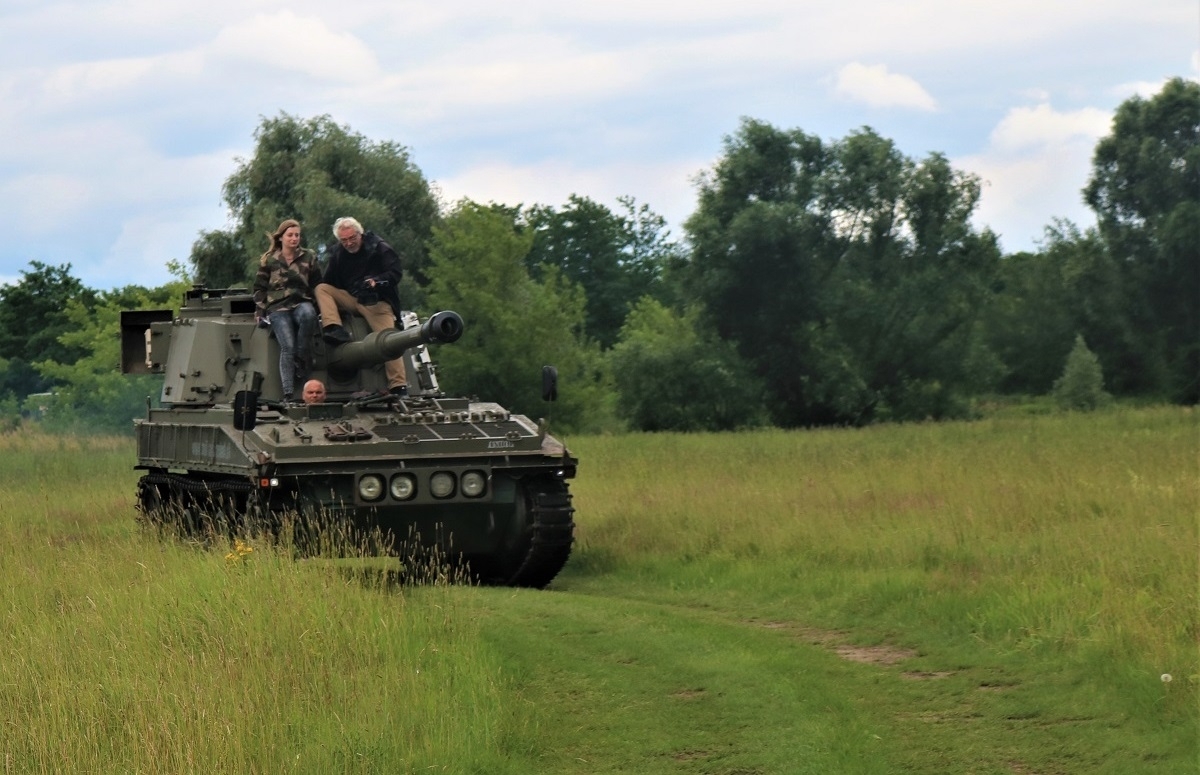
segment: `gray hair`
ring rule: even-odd
[[[344,228],[349,227],[354,229],[356,233],[363,234],[364,230],[359,221],[352,217],[341,217],[334,222],[333,229],[333,233],[335,237],[340,239],[339,231]]]

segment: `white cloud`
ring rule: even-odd
[[[91,183],[85,176],[60,173],[22,175],[6,178],[0,186],[0,201],[7,203],[8,211],[6,220],[19,224],[24,233],[51,233],[67,224],[79,221],[91,199]]]
[[[186,259],[198,231],[223,226],[225,211],[219,200],[221,183],[232,170],[232,151],[228,149],[208,154],[171,157],[147,145],[142,137],[115,122],[106,120],[60,129],[48,136],[21,138],[17,148],[9,149],[18,157],[24,156],[30,171],[0,177],[0,201],[4,207],[0,228],[19,228],[22,234],[39,234],[39,238],[21,245],[17,264],[4,266],[7,275],[34,259],[55,265],[69,262],[75,275],[93,287],[109,287],[131,283],[158,285],[169,279],[164,265],[169,258]]]
[[[70,261],[88,277],[140,282],[169,258],[184,258],[198,231],[223,226],[220,188],[238,156],[251,155],[258,116],[329,114],[355,131],[410,147],[414,162],[452,198],[561,205],[572,192],[613,206],[618,195],[632,195],[677,225],[694,209],[694,175],[711,164],[741,115],[834,138],[865,123],[905,144],[949,145],[989,181],[981,210],[1009,241],[1035,234],[1055,215],[1073,216],[1095,139],[1121,95],[1107,91],[1116,82],[1140,91],[1190,62],[1193,75],[1200,73],[1195,37],[1195,0],[1153,0],[1148,7],[1119,0],[1021,0],[980,5],[948,0],[854,0],[818,6],[782,0],[571,3],[537,0],[505,5],[479,0],[210,0],[204,3],[164,3],[159,0],[28,0],[0,5],[0,138],[0,229],[9,233],[31,223],[46,231],[43,240],[0,249],[0,277],[15,277],[28,260]]]
[[[98,94],[103,96],[124,91],[136,85],[155,70],[159,63],[153,58],[123,58],[96,62],[72,63],[49,72],[42,81],[41,88],[49,101],[68,103]]]
[[[572,194],[587,197],[616,210],[618,197],[631,196],[667,220],[674,237],[681,237],[681,223],[696,208],[691,179],[706,163],[698,158],[646,164],[617,164],[591,168],[553,160],[522,165],[501,161],[483,162],[435,182],[444,204],[450,205],[464,198],[483,203],[495,202],[512,206],[542,204],[557,207],[564,205]]]
[[[1110,89],[1109,93],[1121,99],[1127,98],[1134,95],[1144,98],[1150,97],[1162,90],[1161,89],[1168,79],[1162,79],[1157,81],[1140,81],[1121,84]]]
[[[842,67],[837,74],[834,92],[840,97],[853,101],[862,102],[872,107],[891,107],[912,108],[927,111],[937,110],[936,101],[916,80],[908,76],[889,72],[885,65],[866,65],[855,62]]]
[[[1094,216],[1083,202],[1081,191],[1090,175],[1092,154],[1097,140],[1110,131],[1112,114],[1093,107],[1059,113],[1046,103],[1032,107],[1012,108],[991,133],[989,145],[982,153],[955,159],[955,165],[978,174],[984,183],[980,203],[975,215],[976,224],[989,227],[999,235],[1004,250],[1031,250],[1055,218],[1065,218],[1083,227],[1094,223]]]
[[[1165,77],[1154,81],[1137,81],[1119,84],[1109,89],[1108,93],[1121,100],[1135,95],[1145,99],[1153,97],[1161,91],[1170,78]],[[1200,82],[1200,50],[1193,55],[1193,72],[1189,79],[1196,82]]]
[[[592,101],[635,89],[643,74],[637,70],[637,64],[609,54],[574,51],[562,41],[526,41],[520,46],[515,46],[491,58],[482,52],[438,60],[422,66],[395,72],[376,81],[364,82],[342,97],[356,105],[369,104],[386,113],[394,113],[408,121],[438,121],[448,116],[486,113],[494,117],[496,108],[523,108],[551,103],[560,108],[566,102],[581,100]],[[549,61],[555,62],[551,69],[546,66]],[[534,117],[525,113],[525,121]]]
[[[101,214],[113,219],[111,244],[96,262],[77,265],[81,279],[105,285],[131,282],[149,286],[160,285],[169,279],[166,262],[172,259],[185,262],[200,231],[225,227],[226,210],[218,198],[221,185],[232,169],[230,150],[201,155],[167,159],[148,150],[131,163],[131,173],[104,192],[106,199]]]
[[[1029,148],[1041,149],[1068,144],[1080,138],[1090,143],[1110,132],[1112,113],[1094,108],[1088,108],[1067,112],[1057,112],[1048,104],[1041,104],[1032,108],[1022,107],[1012,109],[992,132],[990,138],[992,148],[1000,152],[1011,152]]]
[[[221,30],[207,50],[216,57],[255,64],[328,81],[355,82],[376,75],[379,69],[375,54],[353,34],[334,31],[322,20],[313,16],[299,16],[287,10],[269,14],[258,14],[232,24]]]
[[[1070,147],[1019,158],[1000,159],[983,156],[958,159],[954,164],[979,174],[983,182],[981,200],[972,220],[981,227],[988,227],[999,236],[1002,248],[1007,252],[1034,249],[1043,236],[1045,228],[1056,218],[1064,218],[1084,227],[1094,224],[1094,216],[1083,202],[1081,191],[1087,179],[1091,149]]]
[[[221,207],[183,204],[135,214],[121,223],[111,245],[99,261],[74,268],[85,283],[94,287],[105,287],[130,283],[151,287],[161,285],[172,279],[166,265],[169,260],[175,260],[186,266],[192,243],[203,229],[211,229],[221,227]]]
[[[68,63],[53,67],[34,67],[11,70],[0,89],[9,108],[17,107],[26,113],[22,124],[28,125],[34,117],[52,121],[60,116],[78,117],[93,112],[114,112],[114,108],[134,105],[131,116],[153,108],[159,98],[168,97],[184,85],[191,83],[200,72],[203,63],[193,52],[177,52],[158,56],[140,57],[127,57]]]

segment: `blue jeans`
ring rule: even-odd
[[[305,380],[311,365],[312,352],[311,347],[317,319],[315,308],[311,303],[303,302],[291,310],[270,312],[268,318],[271,329],[279,345],[280,353],[279,367],[281,384],[284,395],[289,398],[297,393],[295,382]]]

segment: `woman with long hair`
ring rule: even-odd
[[[254,297],[256,304],[256,319],[260,325],[269,325],[278,343],[280,351],[279,369],[284,402],[292,402],[297,385],[305,384],[312,362],[312,343],[318,317],[313,302],[313,289],[321,280],[321,271],[313,252],[301,247],[301,224],[295,219],[285,219],[269,237],[271,247],[261,256],[254,284]]]

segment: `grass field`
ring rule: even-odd
[[[261,543],[204,549],[159,539],[134,524],[132,441],[60,438],[21,433],[0,437],[0,773],[453,772],[457,773],[1180,773],[1197,771],[1200,712],[1200,427],[1190,409],[1150,408],[1085,415],[1003,417],[968,423],[715,435],[637,435],[567,439],[582,462],[574,485],[578,541],[572,560],[548,591],[395,585],[385,576],[301,561]]]

